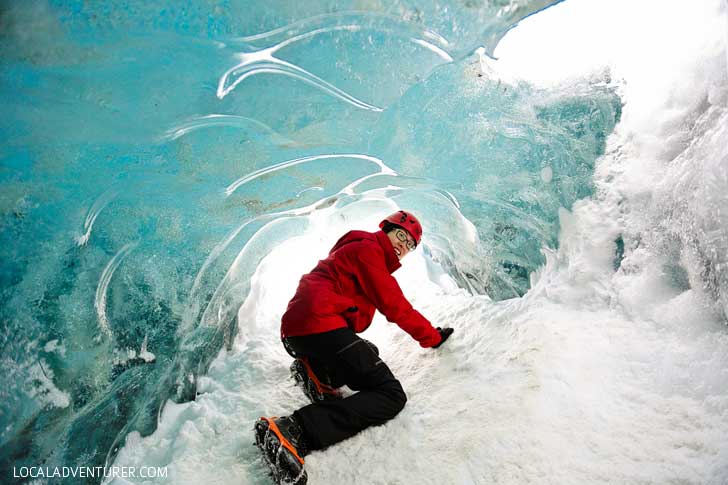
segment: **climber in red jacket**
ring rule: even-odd
[[[378,232],[350,231],[340,238],[331,250],[327,258],[320,261],[312,271],[301,278],[298,288],[282,318],[281,336],[285,349],[295,359],[291,367],[291,373],[312,403],[296,411],[290,416],[278,418],[261,418],[255,425],[256,441],[278,481],[303,485],[306,481],[303,456],[311,451],[321,449],[350,437],[369,426],[382,424],[396,416],[406,403],[406,396],[401,385],[378,355],[378,349],[370,342],[355,335],[369,328],[376,309],[380,311],[389,321],[395,323],[426,348],[437,348],[453,333],[453,328],[436,328],[407,301],[392,273],[401,266],[400,260],[416,248],[422,238],[422,227],[415,216],[405,211],[398,211],[382,221]],[[358,392],[344,399],[338,388],[344,385]]]

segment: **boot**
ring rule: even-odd
[[[304,468],[304,461],[303,457],[307,452],[307,448],[303,438],[302,429],[297,420],[292,416],[286,417],[261,417],[255,424],[256,445],[259,447],[276,483],[280,485],[305,485],[307,481],[307,475]]]
[[[300,385],[304,393],[312,403],[328,400],[337,400],[343,398],[341,392],[337,389],[320,381],[314,372],[307,358],[303,357],[295,359],[290,368],[291,374],[297,385]]]

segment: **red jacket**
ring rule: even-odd
[[[424,347],[432,347],[440,342],[441,336],[428,320],[415,310],[404,296],[392,273],[401,266],[390,240],[382,230],[372,233],[361,231],[350,231],[340,238],[331,250],[327,258],[319,261],[313,270],[302,277],[297,290],[282,318],[281,337],[310,335],[347,327],[358,333],[367,329],[371,323],[375,310],[379,310],[389,321],[397,324]]]

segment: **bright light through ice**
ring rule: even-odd
[[[548,84],[556,83],[581,74],[598,72],[606,67],[615,70],[612,75],[640,84],[664,84],[677,77],[674,71],[699,58],[707,43],[726,34],[725,17],[717,14],[723,7],[720,1],[685,2],[648,0],[637,2],[626,0],[568,0],[525,20],[503,38],[495,53],[502,67],[512,70],[533,82]]]

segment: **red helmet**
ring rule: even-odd
[[[379,223],[379,228],[383,228],[384,224],[388,222],[401,227],[409,232],[411,236],[415,239],[416,244],[419,245],[422,235],[423,230],[421,225],[417,218],[412,213],[401,210],[390,215]]]

